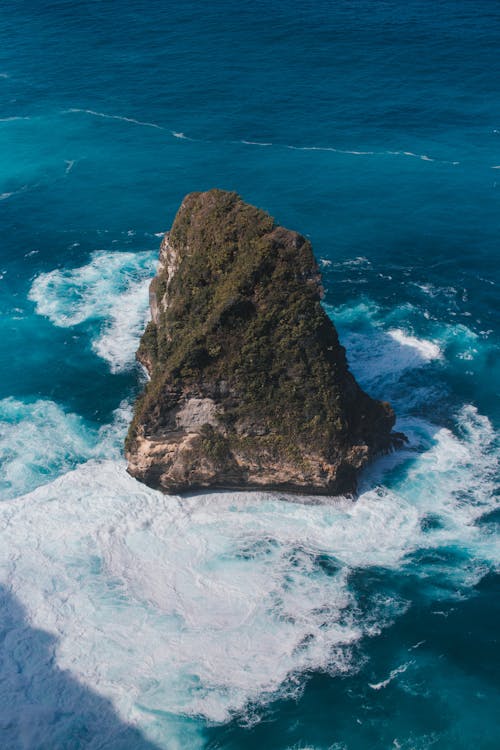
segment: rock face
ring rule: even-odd
[[[201,488],[254,488],[331,495],[355,492],[357,472],[376,454],[390,450],[396,438],[391,432],[396,417],[388,404],[371,399],[358,385],[348,369],[344,349],[339,343],[336,330],[321,306],[322,284],[310,243],[301,235],[277,225],[268,214],[242,201],[235,193],[215,190],[186,196],[170,230],[161,243],[159,272],[152,282],[150,292],[152,319],[142,337],[137,357],[152,377],[137,403],[125,446],[129,473],[149,485],[169,493]]]

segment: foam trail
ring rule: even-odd
[[[0,201],[2,200],[6,200],[11,197],[20,194],[24,192],[28,189],[28,185],[25,185],[20,188],[19,189],[8,192],[4,192],[0,194]]]
[[[424,154],[418,154],[413,152],[407,151],[388,151],[387,154],[392,155],[400,156],[401,155],[416,158],[424,161],[428,161],[432,162],[436,160]]]
[[[274,145],[270,142],[261,142],[245,140],[241,140],[240,143],[247,145],[263,146],[264,147],[271,146]]]
[[[344,154],[359,155],[378,155],[378,153],[373,151],[368,151],[346,150],[336,148],[332,147],[310,146],[300,146],[288,145],[285,147],[292,150],[307,151],[322,151],[338,153]]]
[[[364,156],[374,156],[378,157],[385,156],[400,156],[414,158],[427,162],[438,162],[455,166],[459,165],[460,161],[452,161],[434,158],[424,154],[420,154],[408,151],[398,150],[377,151],[369,150],[342,149],[333,147],[323,146],[306,146],[286,145],[285,147],[292,150],[303,151],[311,151],[330,152],[349,155]],[[274,145],[272,144],[261,144],[264,145]],[[246,140],[241,142],[248,143]]]
[[[409,648],[408,650],[415,650],[419,648],[421,646],[426,643],[426,640],[421,640]]]
[[[93,254],[88,264],[78,268],[66,270],[56,270],[36,276],[29,293],[29,299],[35,303],[37,313],[49,318],[52,323],[59,327],[69,327],[79,325],[86,321],[99,321],[100,325],[92,345],[96,353],[110,364],[112,372],[118,372],[133,366],[138,341],[149,315],[147,286],[156,269],[156,253],[150,252],[131,253],[107,252],[100,251]]]
[[[386,687],[400,674],[404,673],[414,662],[410,662],[412,661],[406,663],[399,666],[391,671],[387,679],[377,683],[373,684],[369,682],[369,687],[375,690],[379,690]]]
[[[172,136],[176,138],[181,140],[185,140],[193,142],[195,142],[199,139],[195,139],[188,136],[184,133],[179,131],[171,131]]]
[[[350,155],[371,156],[403,156],[417,158],[423,161],[431,162],[440,161],[425,154],[419,154],[408,151],[380,151],[345,149],[323,146],[303,146],[287,145],[286,148],[303,151],[320,151],[331,152]],[[459,164],[459,162],[450,162],[443,160],[443,163],[447,163],[455,165]]]
[[[245,139],[241,139],[238,143],[251,146],[258,146],[265,147],[276,146],[298,151],[313,151],[339,153],[340,154],[362,156],[403,156],[415,158],[428,162],[435,162],[439,161],[446,164],[459,165],[460,161],[452,161],[436,159],[425,154],[419,154],[408,151],[391,151],[393,150],[382,151],[347,149],[343,149],[327,146],[300,146],[288,144],[282,145],[269,142],[262,142]],[[147,127],[163,130],[168,130],[168,129],[156,123],[138,120],[130,117],[105,113],[91,109],[81,108],[72,108],[63,111],[70,114],[77,113],[82,113],[101,118],[121,121]],[[183,140],[194,141],[204,140],[207,144],[209,141],[205,139],[195,139],[188,136],[182,131],[170,130],[171,135],[177,139]],[[14,119],[30,119],[28,118],[11,118]]]
[[[157,124],[146,121],[141,121],[134,118],[118,115],[109,114],[89,109],[75,108],[71,108],[63,112],[65,113],[82,113],[101,118],[122,121],[138,125],[157,129],[161,130],[165,130],[165,128]]]

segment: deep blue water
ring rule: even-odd
[[[352,750],[497,749],[500,705],[498,496],[500,151],[500,5],[492,0],[259,2],[167,3],[9,0],[0,7],[0,455],[0,585],[0,746],[10,750],[195,748]],[[353,370],[369,393],[391,400],[410,442],[408,449],[377,462],[363,478],[359,500],[307,506],[271,496],[222,494],[183,500],[162,497],[126,477],[120,450],[132,400],[143,382],[132,358],[147,314],[147,290],[161,238],[186,193],[213,187],[229,188],[310,238],[324,273],[326,307],[337,325]]]

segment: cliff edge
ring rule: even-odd
[[[395,415],[389,404],[371,399],[359,386],[350,372],[335,329],[321,305],[322,284],[310,243],[299,234],[277,225],[267,213],[243,202],[236,193],[212,190],[204,193],[192,193],[185,198],[171,228],[161,243],[159,269],[149,288],[152,318],[142,337],[136,358],[146,367],[151,378],[135,406],[135,412],[125,444],[129,473],[146,484],[169,493],[204,488],[263,489],[334,495],[355,492],[357,473],[374,455],[392,449]]]

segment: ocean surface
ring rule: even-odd
[[[9,0],[0,6],[0,742],[2,750],[495,750],[500,746],[500,556],[498,511],[500,152],[500,3],[489,0],[353,0],[202,2]],[[126,475],[122,447],[133,400],[144,382],[133,356],[148,313],[147,286],[155,270],[159,244],[186,192],[213,187],[230,189],[310,238],[324,274],[326,308],[338,327],[353,372],[369,393],[391,401],[410,443],[405,449],[376,461],[362,477],[359,498],[316,501],[255,493],[212,493],[185,498],[162,496]]]

